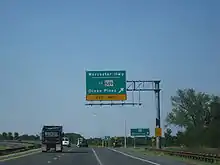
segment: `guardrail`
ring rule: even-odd
[[[175,156],[183,157],[185,158],[198,160],[207,162],[211,163],[215,163],[220,162],[220,156],[218,154],[202,153],[197,153],[182,151],[174,151],[162,149],[149,148],[145,148],[145,150],[153,151],[157,152],[161,152],[168,155]]]
[[[39,148],[42,146],[39,144],[29,142],[25,142],[24,143],[28,144],[32,144],[33,145],[26,146],[16,147],[4,149],[0,150],[0,156],[14,153],[25,151],[33,149]],[[23,142],[15,141],[5,141],[3,142],[19,143],[23,143]]]

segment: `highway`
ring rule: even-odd
[[[149,160],[133,155],[129,155],[126,153],[119,151],[115,151],[111,149],[105,148],[67,148],[61,153],[57,153],[53,152],[43,153],[39,152],[34,154],[22,157],[4,159],[0,159],[0,164],[3,165],[49,165],[47,164],[56,165],[110,165],[187,165],[184,163],[185,164],[174,162],[168,161],[157,163],[160,161],[154,160]]]

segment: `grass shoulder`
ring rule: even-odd
[[[128,148],[129,151],[134,152],[138,152],[144,155],[153,156],[163,157],[169,159],[176,160],[188,163],[190,165],[220,165],[220,163],[210,163],[197,160],[184,158],[183,157],[173,156],[165,154],[162,152],[155,151],[145,150],[145,148]]]

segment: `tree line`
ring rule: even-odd
[[[13,132],[2,132],[4,133],[0,133],[0,140],[40,140],[40,136],[38,135],[30,135],[26,134],[20,135],[19,134],[18,132],[11,133]]]
[[[0,140],[23,140],[38,141],[40,140],[40,136],[38,135],[31,135],[25,134],[21,135],[20,136],[18,132],[11,133],[13,132],[2,132],[4,133],[0,133]],[[83,136],[79,135],[81,134],[73,133],[65,133],[65,136],[68,137],[71,143],[76,143],[77,139]]]
[[[209,147],[216,148],[220,147],[220,131],[219,127],[220,123],[220,97],[215,95],[202,92],[197,92],[193,89],[188,89],[180,90],[180,89],[176,92],[176,96],[172,96],[171,99],[172,107],[172,111],[168,115],[166,119],[167,125],[167,129],[165,133],[166,144],[171,145],[175,144],[182,145],[189,147]],[[184,131],[179,131],[174,138],[172,135],[172,131],[168,126],[175,126],[182,129]]]

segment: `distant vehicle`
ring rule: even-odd
[[[41,149],[42,147],[42,152],[46,152],[50,150],[50,149],[54,149],[57,152],[62,152],[63,148],[62,140],[64,136],[63,129],[63,127],[61,126],[43,126],[41,136],[42,145]]]
[[[113,143],[113,147],[121,147],[122,145],[122,143],[117,139],[115,139]]]
[[[68,138],[66,137],[64,137],[62,141],[62,145],[64,146],[71,147],[71,144]]]
[[[86,139],[82,138],[78,138],[77,143],[77,147],[88,147],[88,144]]]

